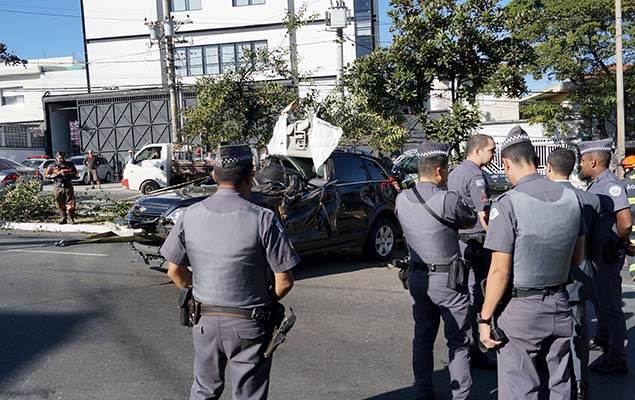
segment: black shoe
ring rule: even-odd
[[[58,224],[63,225],[63,224],[67,224],[67,219],[65,216],[64,218],[60,220]]]
[[[573,398],[576,400],[587,400],[588,396],[587,397],[588,390],[588,386],[587,382],[577,381],[575,387],[575,395]]]
[[[628,368],[625,360],[617,360],[610,358],[607,354],[603,354],[590,364],[589,369],[597,373],[604,374],[624,374],[628,373]]]
[[[481,351],[472,351],[470,354],[470,362],[472,367],[482,369],[492,370],[496,370],[497,366],[497,362],[489,357],[486,353],[482,353]]]
[[[591,339],[589,343],[589,351],[601,351],[604,353],[608,353],[609,349],[609,345],[607,340],[601,339],[596,337],[592,339]]]

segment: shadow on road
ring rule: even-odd
[[[0,313],[0,387],[13,376],[15,376],[19,371],[52,349],[69,340],[76,329],[82,324],[99,316],[97,313]]]

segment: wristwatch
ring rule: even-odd
[[[477,323],[480,324],[484,324],[491,325],[492,318],[491,317],[487,319],[482,318],[481,313],[478,313],[477,316]]]

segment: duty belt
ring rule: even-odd
[[[458,235],[458,239],[462,242],[466,244],[468,244],[471,242],[475,242],[482,246],[484,244],[485,238],[485,234],[483,233],[459,233]]]
[[[537,295],[541,295],[544,297],[556,294],[562,292],[566,290],[566,286],[564,283],[560,285],[551,286],[540,289],[539,288],[523,289],[516,288],[512,289],[512,298],[522,298]]]
[[[426,272],[436,272],[445,273],[449,272],[451,265],[449,264],[428,264],[421,262],[412,263],[412,269],[414,270]]]
[[[265,307],[260,307],[248,309],[229,307],[215,306],[200,303],[200,314],[207,316],[219,316],[230,317],[254,320],[255,321],[269,321],[272,317],[272,312],[271,308]]]

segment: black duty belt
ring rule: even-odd
[[[458,235],[458,239],[462,242],[468,244],[470,244],[470,242],[475,242],[480,245],[482,246],[484,244],[485,238],[485,234],[483,233],[459,233]]]
[[[566,290],[566,286],[564,283],[560,285],[552,286],[539,289],[540,288],[522,289],[516,288],[512,289],[512,298],[521,298],[538,295],[542,295],[544,297],[556,294],[562,292]]]
[[[420,262],[412,263],[412,269],[414,270],[426,272],[436,272],[445,273],[449,272],[451,265],[449,264],[428,264]]]
[[[248,309],[229,307],[215,306],[200,303],[200,314],[206,316],[220,316],[247,319],[258,321],[269,321],[272,317],[272,309],[267,307],[260,307]]]

